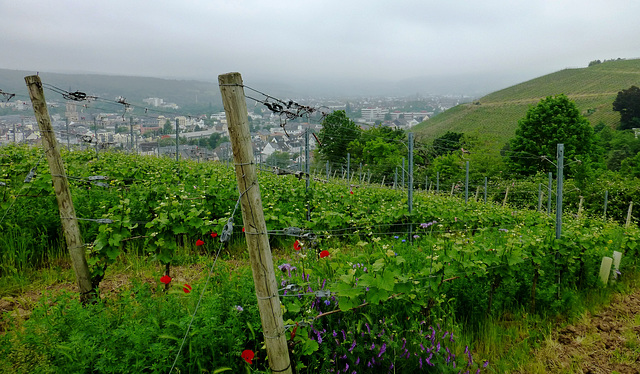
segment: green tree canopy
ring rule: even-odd
[[[450,131],[448,131],[445,134],[433,140],[433,152],[434,158],[438,157],[438,156],[450,154],[452,152],[460,149],[464,144],[462,140],[464,134]]]
[[[555,161],[557,154],[557,144],[564,144],[565,168],[565,174],[569,176],[579,171],[583,171],[590,163],[592,153],[596,151],[593,129],[586,118],[581,115],[574,102],[568,99],[566,95],[562,94],[554,97],[549,96],[527,111],[526,116],[518,121],[518,128],[515,136],[510,143],[509,166],[513,171],[522,175],[530,175],[540,172],[556,171]],[[572,162],[577,160],[581,162]]]
[[[327,116],[323,121],[321,129],[318,136],[321,144],[318,150],[320,157],[323,161],[328,161],[333,164],[342,164],[346,162],[348,150],[348,144],[359,139],[361,130],[357,124],[346,116],[345,111],[335,111]]]
[[[291,164],[291,156],[288,152],[274,151],[266,160],[266,164],[269,166],[276,166],[284,169],[288,168]]]
[[[640,89],[636,86],[632,86],[629,88],[619,92],[613,104],[613,110],[620,112],[621,119],[618,129],[622,130],[640,127]]]
[[[384,174],[388,178],[397,165],[401,165],[402,161],[402,157],[407,157],[406,134],[404,130],[381,126],[376,126],[362,132],[359,138],[349,143],[348,150],[354,162],[361,162],[372,172],[374,181],[380,180]]]

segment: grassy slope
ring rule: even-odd
[[[608,125],[614,127],[619,123],[619,113],[612,111],[612,104],[620,90],[628,88],[633,85],[640,86],[640,59],[612,61],[586,68],[566,69],[525,82],[487,95],[474,103],[461,104],[416,126],[414,130],[418,136],[427,140],[437,137],[448,131],[455,131],[477,136],[488,141],[494,147],[500,147],[514,136],[518,120],[523,118],[529,107],[535,105],[545,97],[560,94],[565,94],[576,103],[578,107],[593,125],[603,122]]]

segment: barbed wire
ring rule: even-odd
[[[8,103],[12,98],[16,96],[16,95],[12,93],[4,92],[1,88],[0,90],[0,96],[2,96],[5,101],[6,102]]]

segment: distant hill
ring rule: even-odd
[[[615,128],[619,122],[619,114],[611,109],[618,92],[633,85],[640,86],[640,59],[609,61],[586,68],[566,69],[518,84],[485,96],[473,102],[456,106],[414,127],[415,135],[424,140],[429,141],[449,131],[454,131],[477,136],[489,148],[496,152],[510,139],[514,136],[517,128],[517,121],[525,116],[527,110],[545,97],[560,94],[566,94],[589,120],[592,126],[603,123]]]
[[[101,75],[95,74],[67,74],[40,72],[38,74],[44,82],[70,92],[80,91],[90,95],[114,101],[119,96],[126,98],[129,103],[142,105],[142,100],[151,97],[161,98],[166,102],[175,103],[182,107],[198,105],[204,107],[212,106],[222,110],[219,88],[217,82],[208,82],[188,80],[176,80],[142,77]],[[25,84],[24,77],[37,72],[14,70],[0,69],[0,90],[21,95],[23,100],[28,98],[28,92]],[[45,97],[55,99],[55,94],[45,90]]]

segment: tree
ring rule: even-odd
[[[348,144],[353,141],[358,140],[362,131],[356,124],[356,123],[347,117],[345,111],[335,111],[327,116],[323,121],[322,126],[323,126],[318,135],[321,144],[318,150],[320,157],[323,161],[328,161],[333,164],[342,164],[346,162],[348,150]]]
[[[407,140],[404,130],[381,126],[376,126],[362,132],[359,138],[349,143],[348,148],[354,167],[356,163],[363,163],[366,167],[372,173],[374,181],[382,179],[383,175],[389,176],[394,171],[395,167],[401,165],[402,158],[407,156],[408,149],[406,144]]]
[[[618,129],[622,130],[636,127],[640,127],[640,89],[636,86],[632,86],[629,88],[619,92],[613,104],[613,110],[620,112],[621,119]]]
[[[163,127],[163,134],[171,134],[175,133],[175,127],[173,126],[171,121],[167,119]]]
[[[564,173],[568,176],[578,173],[585,173],[591,159],[591,154],[596,150],[593,130],[587,119],[581,115],[574,102],[568,99],[566,95],[562,94],[554,97],[549,96],[527,111],[526,116],[518,121],[518,127],[515,138],[510,141],[509,165],[511,170],[522,175],[530,175],[540,172],[555,172],[557,168],[554,164],[557,153],[557,144],[564,144],[565,169]],[[573,162],[577,160],[581,162]]]
[[[274,151],[266,160],[266,164],[269,166],[276,166],[284,169],[288,168],[291,164],[291,156],[288,152]]]
[[[454,151],[459,150],[463,147],[464,144],[461,140],[465,134],[449,131],[445,134],[433,140],[433,150],[434,158],[443,155],[449,154]]]
[[[119,134],[124,133],[125,133],[129,132],[129,128],[126,126],[117,126],[116,130],[115,128],[115,133]]]

